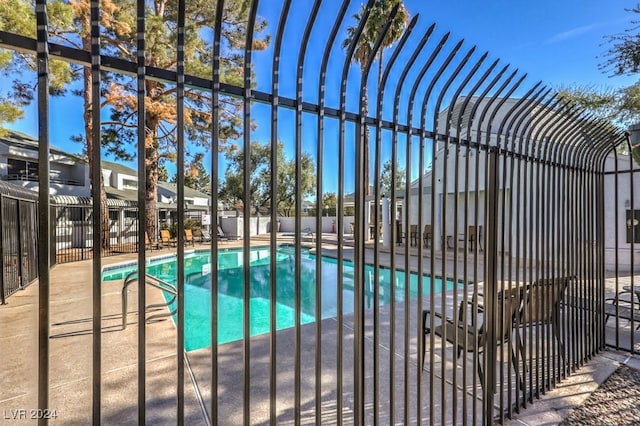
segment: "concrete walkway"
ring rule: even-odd
[[[54,424],[85,424],[90,422],[92,406],[92,281],[90,261],[57,265],[51,270],[49,363],[50,407],[56,413]],[[102,423],[107,424],[128,424],[137,423],[138,337],[137,293],[135,287],[130,290],[126,329],[122,329],[121,297],[122,281],[111,281],[102,283],[102,344],[101,361]],[[0,423],[12,424],[11,416],[24,410],[27,416],[37,407],[38,361],[38,285],[35,283],[9,297],[7,305],[0,306],[0,361]],[[334,422],[336,417],[337,354],[342,353],[343,383],[343,414],[348,424],[354,407],[352,378],[353,319],[346,314],[342,327],[344,340],[338,343],[338,322],[333,318],[321,321],[321,341],[315,342],[315,323],[301,327],[301,417],[305,423],[315,423],[315,352],[318,347],[322,352],[321,399],[323,421]],[[147,324],[145,354],[146,422],[150,424],[174,424],[177,413],[177,383],[176,329],[170,318]],[[386,368],[393,357],[395,367],[395,390],[391,391],[388,373],[381,375],[379,409],[381,422],[388,423],[391,404],[396,406],[395,420],[403,419],[404,367],[408,364],[411,409],[407,416],[415,422],[416,379],[418,372],[415,332],[412,327],[408,348],[404,344],[404,306],[397,303],[395,318],[395,343],[391,346],[388,332],[391,321],[388,309],[381,309],[378,321],[381,331],[378,349],[379,363]],[[604,352],[516,417],[512,424],[556,424],[577,405],[628,356],[621,353]],[[243,343],[235,342],[218,347],[218,419],[221,424],[242,424]],[[210,348],[188,353],[187,366],[192,374],[185,374],[185,423],[191,425],[208,424],[203,411],[210,411],[212,356]],[[263,424],[269,421],[270,393],[269,387],[270,343],[268,334],[250,339],[250,412],[252,424]],[[287,424],[293,421],[294,381],[294,329],[287,329],[277,333],[275,408],[277,424]],[[460,366],[442,363],[439,354],[422,375],[422,407],[428,407],[431,397],[438,405],[442,395],[441,378]],[[368,357],[366,362],[367,422],[372,422],[373,407],[372,358]],[[373,319],[369,311],[365,319],[365,348],[367,354],[373,354]],[[104,265],[137,260],[135,254],[104,258]],[[164,301],[158,289],[148,288],[147,304]],[[411,308],[408,324],[417,325],[416,310]],[[446,357],[450,360],[454,358],[449,344]],[[170,253],[166,250],[147,254],[153,256]],[[227,247],[237,246],[242,242],[230,242]],[[632,358],[629,365],[637,365],[638,361]],[[381,263],[389,260],[383,252]],[[463,413],[459,411],[456,418],[461,421]],[[440,353],[439,345],[433,351]]]

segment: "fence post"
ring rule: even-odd
[[[493,424],[493,418],[496,372],[495,361],[497,357],[497,346],[496,335],[498,325],[501,319],[497,315],[498,310],[497,283],[498,233],[497,220],[499,185],[498,177],[499,159],[498,149],[490,146],[487,165],[488,169],[487,204],[486,230],[487,245],[485,255],[486,268],[487,272],[484,289],[485,303],[485,331],[486,335],[484,357],[484,416],[487,424]]]
[[[3,211],[4,197],[0,194],[0,301],[2,305],[6,304],[5,295],[4,283],[5,279],[4,266],[4,261],[5,257],[4,252],[4,232]]]
[[[24,286],[23,256],[23,240],[21,218],[21,205],[22,201],[18,200],[16,202],[16,217],[17,219],[16,224],[17,246],[17,252],[18,258],[17,262],[18,276],[18,288],[22,289]]]

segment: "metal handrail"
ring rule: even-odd
[[[177,288],[172,284],[145,273],[145,284],[149,285],[172,294],[172,298],[164,304],[153,304],[146,307],[146,309],[150,309],[169,306],[174,302],[177,296]],[[127,287],[134,282],[139,282],[138,273],[137,271],[132,271],[125,277],[122,292],[122,330],[126,329],[127,321],[127,308],[128,302],[127,293]],[[153,315],[147,319],[147,321],[158,318],[175,314],[176,310],[175,308],[174,310],[167,313],[157,314]]]

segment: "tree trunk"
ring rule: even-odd
[[[145,201],[145,206],[147,210],[146,223],[145,229],[152,241],[156,241],[157,231],[157,220],[158,216],[157,205],[158,172],[159,162],[158,148],[156,147],[154,135],[156,135],[158,126],[154,119],[147,116],[146,121],[146,128],[150,129],[147,133],[145,139],[145,160],[146,172]]]
[[[89,174],[91,185],[91,194],[92,198],[99,197],[100,201],[101,215],[100,219],[102,228],[100,238],[101,248],[107,250],[110,246],[109,230],[110,225],[109,218],[106,193],[104,187],[104,181],[102,173],[100,173],[99,180],[99,188],[93,187],[93,157],[94,149],[100,149],[93,146],[93,130],[94,126],[92,113],[93,109],[93,97],[92,86],[93,82],[91,70],[88,66],[83,68],[84,78],[84,113],[85,135],[89,168]],[[86,50],[90,50],[90,39],[84,38],[83,45]]]

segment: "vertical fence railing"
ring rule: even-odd
[[[8,303],[8,298],[18,290],[23,289],[38,277],[38,259],[37,204],[35,197],[27,198],[18,198],[12,195],[0,194],[0,304]],[[24,197],[30,196],[27,192]]]
[[[109,207],[107,213],[109,218],[108,241],[103,248],[100,236],[94,238],[95,232],[93,221],[95,217],[93,207],[89,205],[75,204],[53,204],[51,210],[52,245],[55,262],[57,264],[93,259],[99,254],[101,258],[119,255],[125,253],[135,253],[138,249],[138,235],[141,228],[137,217],[138,209],[134,207]]]
[[[48,42],[45,1],[36,1],[37,40],[0,31],[1,47],[37,53],[40,159],[49,158],[48,71],[50,57],[91,66],[93,79],[93,188],[99,185],[101,72],[113,71],[135,77],[137,111],[138,209],[112,209],[117,226],[116,244],[136,246],[140,278],[146,276],[145,229],[154,234],[156,212],[146,205],[147,163],[144,158],[152,142],[146,107],[152,81],[175,86],[177,183],[177,311],[175,348],[175,421],[185,424],[192,390],[210,404],[200,403],[207,423],[307,422],[366,423],[492,423],[512,416],[605,348],[605,197],[607,158],[625,140],[623,135],[558,97],[540,83],[527,87],[526,75],[513,71],[446,34],[434,37],[435,25],[422,29],[416,15],[379,68],[381,75],[374,85],[370,76],[399,7],[387,12],[373,38],[366,22],[377,13],[375,0],[361,6],[346,0],[339,6],[316,0],[306,11],[303,37],[298,41],[285,37],[302,14],[295,1],[283,0],[275,31],[270,70],[252,49],[260,2],[253,0],[247,7],[242,62],[243,81],[239,86],[221,82],[225,3],[219,0],[214,11],[211,79],[191,76],[184,72],[189,23],[185,1],[177,2],[175,29],[175,70],[152,67],[145,43],[148,34],[144,0],[136,2],[135,62],[100,55],[100,3],[91,1],[91,53]],[[212,234],[210,288],[212,346],[204,381],[186,380],[198,358],[185,351],[188,326],[185,248],[185,156],[188,147],[187,90],[196,89],[211,93],[211,205],[217,208],[221,184],[219,163],[221,104],[226,97],[240,99],[243,213],[241,259],[242,340],[234,353],[218,345],[219,317],[227,314],[218,296],[220,237]],[[269,105],[270,181],[273,196],[279,188],[278,140],[293,132],[290,157],[301,160],[308,135],[316,133],[315,164],[318,212],[329,173],[335,177],[337,194],[337,229],[330,249],[325,246],[321,217],[315,219],[315,283],[304,282],[303,264],[307,256],[302,237],[303,171],[299,160],[293,173],[295,200],[292,301],[293,322],[290,331],[278,327],[279,238],[273,231],[269,239],[269,339],[253,338],[255,292],[251,232],[252,134],[257,104]],[[105,401],[102,379],[102,258],[114,252],[101,247],[101,203],[94,199],[93,207],[57,206],[50,218],[49,161],[42,160],[39,169],[40,201],[38,207],[39,340],[38,403],[41,410],[51,405],[49,337],[50,313],[50,255],[62,245],[61,235],[79,224],[80,251],[69,250],[73,259],[92,248],[92,420],[100,424]],[[34,239],[35,205],[4,197],[0,199],[3,301],[16,285],[15,275],[33,279],[35,251],[6,231],[13,222],[20,235]],[[145,311],[152,291],[142,284],[138,290],[136,395],[133,399],[139,425],[148,422],[157,397],[146,390],[154,371],[146,368],[151,356]],[[382,158],[391,161],[389,232],[379,241]],[[260,406],[251,382],[261,368],[268,368],[268,404]],[[316,82],[306,64],[321,57],[309,47],[319,35],[327,36]],[[351,190],[355,220],[352,241],[346,242],[344,213]],[[281,96],[280,72],[294,68],[294,97]],[[360,21],[349,30],[351,38],[342,51],[337,40],[349,25],[345,16],[360,11]],[[365,35],[370,43],[359,72],[351,64]],[[220,388],[233,363],[242,367],[232,389]],[[309,293],[313,293],[314,328],[302,324]],[[325,274],[323,255],[335,256],[334,277]],[[325,296],[336,301],[331,318],[323,318]],[[305,115],[317,118],[315,132],[307,132]],[[270,223],[277,222],[277,202],[271,202]],[[278,120],[284,109],[294,112],[294,120]],[[404,165],[405,191],[395,186]],[[322,16],[332,18],[331,31],[322,28]],[[397,207],[402,206],[402,228],[396,228]],[[55,246],[50,245],[49,226],[56,227]],[[328,159],[326,148],[337,141],[337,151]],[[367,112],[368,99],[375,99],[376,114]],[[318,97],[313,102],[307,92],[316,84]],[[256,89],[267,78],[270,91]],[[630,207],[634,209],[632,165]],[[374,242],[369,243],[371,210]],[[307,347],[308,333],[313,334],[314,344]],[[279,364],[290,361],[286,375]],[[282,54],[292,47],[299,55]],[[329,134],[329,121],[338,130]]]

